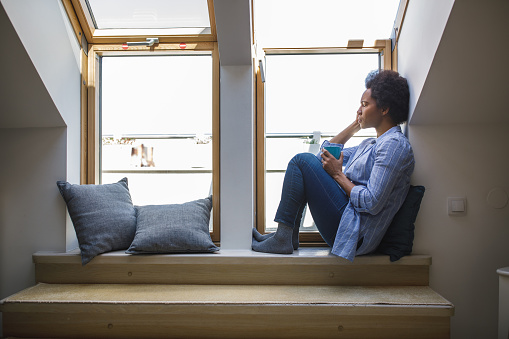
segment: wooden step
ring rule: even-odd
[[[126,338],[390,338],[448,338],[450,319],[455,309],[452,304],[426,286],[306,286],[250,285],[90,284],[38,284],[33,287],[7,298],[1,302],[0,309],[3,313],[4,333],[5,337]]]
[[[128,255],[121,251],[102,254],[92,260],[89,264],[82,266],[79,251],[64,253],[39,252],[33,255],[36,272],[36,281],[46,283],[117,283],[126,284],[130,283],[175,284],[222,284],[319,285],[368,286],[372,285],[385,286],[427,286],[429,282],[429,267],[431,263],[431,257],[426,255],[409,255],[391,263],[388,256],[374,255],[356,257],[353,263],[331,254],[328,248],[302,248],[290,255],[265,254],[246,250],[222,250],[215,254]]]

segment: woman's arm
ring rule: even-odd
[[[361,128],[357,120],[357,118],[355,121],[345,128],[345,129],[330,140],[331,143],[344,144],[356,133],[361,129]]]
[[[353,207],[359,212],[365,212],[373,215],[377,214],[385,207],[388,200],[396,185],[404,185],[409,184],[410,176],[414,167],[414,159],[410,144],[403,137],[399,138],[387,138],[375,146],[374,163],[370,172],[358,173],[362,175],[370,174],[366,184],[358,185],[353,188],[350,192],[350,201]]]
[[[352,190],[355,186],[346,176],[342,171],[343,157],[343,151],[341,154],[340,158],[336,159],[324,148],[322,155],[322,164],[325,171],[338,183],[349,197]]]
[[[339,159],[335,159],[325,148],[321,154],[322,162],[323,167],[326,171],[343,189],[349,197],[352,189],[355,185],[350,181],[342,171],[342,167],[344,159],[344,155],[342,151]],[[346,128],[330,140],[331,143],[344,144],[356,133],[361,129],[357,119]]]

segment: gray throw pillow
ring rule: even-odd
[[[219,250],[214,244],[211,239],[209,231],[209,223],[212,206],[212,197],[206,198],[180,204],[135,206],[137,213],[137,225],[135,238],[126,253],[131,254],[158,253],[185,253],[214,252]]]
[[[116,183],[100,185],[76,185],[63,181],[58,181],[57,186],[67,205],[68,210],[76,232],[81,254],[83,266],[99,254],[110,251],[127,249],[133,240],[136,230],[136,213],[127,184],[127,177]]]

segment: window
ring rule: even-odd
[[[148,37],[158,37],[160,42],[173,42],[177,38],[182,41],[216,41],[215,24],[212,0],[126,0],[119,6],[118,0],[69,0],[71,1],[88,43],[122,43],[128,41],[143,41]]]
[[[143,30],[152,29],[185,28],[189,30],[194,29],[196,33],[206,32],[210,33],[210,25],[207,0],[188,0],[184,1],[176,0],[122,0],[122,6],[118,6],[118,0],[85,0],[90,12],[96,29],[136,29]]]
[[[219,108],[218,101],[219,93],[217,43],[190,43],[184,51],[178,44],[159,44],[155,47],[139,47],[125,51],[121,44],[107,45],[94,44],[89,53],[89,81],[87,135],[87,183],[114,182],[123,177],[128,177],[133,203],[141,205],[150,204],[179,203],[213,195],[213,213],[211,228],[211,236],[214,241],[219,241],[219,149]]]
[[[332,138],[354,120],[361,96],[365,88],[364,79],[370,71],[381,68],[386,64],[389,42],[380,43],[380,49],[368,48],[356,50],[342,49],[266,49],[263,66],[265,81],[262,94],[263,109],[258,110],[258,119],[264,122],[258,125],[258,153],[264,158],[257,160],[258,169],[257,202],[257,227],[260,232],[272,232],[278,226],[273,220],[278,206],[285,172],[288,161],[297,153],[305,152],[318,153],[319,147],[324,140]],[[301,242],[320,243],[322,240],[309,212],[306,208],[301,226]],[[369,129],[360,131],[348,142],[347,147],[356,145],[366,138],[376,136],[375,130]]]
[[[219,213],[219,59],[216,34],[213,0],[133,0],[123,1],[120,9],[116,0],[61,0],[82,48],[81,57],[82,86],[81,91],[81,136],[81,184],[88,184],[115,181],[126,175],[130,180],[130,188],[135,204],[182,202],[213,193],[213,206],[211,236],[213,241],[220,242]],[[180,162],[169,163],[168,159],[179,155],[162,157],[161,152],[182,152],[186,146],[193,155],[203,153],[194,160],[180,157]],[[178,193],[173,192],[163,199],[152,192],[165,190],[161,183],[173,186],[177,180],[181,187]],[[170,129],[165,122],[167,117],[194,116],[193,127],[173,121]],[[161,103],[167,114],[157,115],[154,103]],[[130,108],[138,109],[139,118],[127,117]],[[113,88],[123,86],[123,94],[130,91],[130,98],[122,97],[122,92]],[[188,70],[187,74],[166,74],[172,69],[176,71]],[[150,38],[159,38],[155,43],[143,44]],[[156,190],[146,189],[155,182],[159,185]],[[189,96],[191,82],[194,86],[191,100]],[[105,66],[105,73],[101,75],[101,66]],[[164,82],[163,86],[155,84],[160,80]],[[147,84],[155,85],[150,91]],[[136,62],[127,66],[129,60]],[[157,61],[167,62],[164,66]]]
[[[254,15],[256,44],[260,67],[257,86],[257,228],[262,233],[275,231],[277,225],[273,220],[279,201],[284,174],[289,160],[297,153],[306,152],[317,153],[323,140],[332,138],[354,119],[364,87],[364,78],[373,69],[392,69],[392,41],[387,39],[394,33],[395,19],[407,4],[402,2],[403,8],[398,10],[399,0],[383,1],[336,1],[320,0],[311,4],[307,1],[279,1],[255,0]],[[305,210],[301,226],[300,241],[312,244],[323,243],[309,212]],[[368,137],[377,136],[373,130],[361,130],[346,146],[353,146]]]
[[[181,203],[203,198],[212,193],[212,53],[203,54],[190,54],[151,56],[105,56],[101,58],[100,117],[101,140],[100,161],[100,183],[115,182],[125,176],[129,178],[129,186],[134,204],[139,205],[174,203]]]
[[[399,14],[399,10],[404,11],[407,0],[357,0],[353,1],[349,0],[253,0],[254,6],[254,28],[258,51],[258,57],[262,56],[264,48],[300,48],[337,47],[346,46],[350,40],[364,40],[364,46],[373,46],[376,39],[386,39],[390,38],[396,23],[395,20]]]
[[[266,214],[265,231],[274,231],[277,225],[273,220],[279,201],[286,165],[295,154],[302,152],[318,153],[319,147],[323,140],[332,138],[354,120],[359,104],[360,96],[364,90],[364,78],[369,71],[379,68],[379,53],[356,54],[346,53],[342,54],[279,54],[266,56],[265,138],[266,172],[265,210]],[[351,147],[366,138],[376,136],[375,130],[362,130],[347,144]],[[309,212],[306,212],[302,231],[317,231]]]

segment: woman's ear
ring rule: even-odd
[[[388,114],[389,110],[388,106],[387,108],[383,108],[382,111],[382,115],[384,115],[384,116]]]

